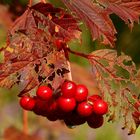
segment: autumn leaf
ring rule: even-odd
[[[129,25],[131,29],[133,28],[134,24],[134,22],[138,22],[137,23],[139,22],[140,8],[140,1],[132,0],[120,0],[122,1],[118,0],[99,0],[99,3],[105,7],[110,13],[114,13],[120,17],[121,19],[125,21],[125,23]]]
[[[131,29],[136,21],[138,24],[140,12],[140,2],[137,0],[100,0],[96,1],[86,0],[74,0],[70,1],[66,0],[62,0],[70,10],[72,10],[80,19],[81,20],[86,23],[87,27],[90,29],[92,36],[93,40],[99,39],[97,40],[101,41],[104,45],[108,44],[112,47],[116,46],[115,45],[115,39],[116,41],[115,34],[117,33],[113,24],[110,18],[110,15],[114,13],[119,16],[122,20],[124,20],[126,24],[128,24]]]
[[[123,54],[122,55],[118,56],[116,51],[115,50],[105,49],[101,49],[103,50],[98,50],[92,53],[89,57],[90,63],[92,64],[93,68],[93,73],[95,73],[98,81],[98,85],[101,92],[101,96],[106,100],[108,101],[110,110],[108,115],[110,116],[108,121],[113,121],[119,118],[123,118],[124,126],[123,128],[128,128],[129,130],[129,134],[135,133],[136,128],[139,126],[139,122],[134,119],[132,114],[136,111],[135,104],[137,101],[138,103],[139,90],[140,90],[137,84],[138,79],[137,78],[137,72],[136,67],[134,63],[130,57]]]
[[[109,17],[108,13],[101,7],[98,4],[94,3],[93,4],[91,0],[74,0],[72,1],[62,0],[66,5],[69,8],[82,20],[86,23],[90,30],[91,31],[93,40],[99,39],[99,40],[103,42],[101,43],[108,44],[113,47],[115,45],[114,42],[116,39],[115,37],[116,31],[112,22],[110,18]]]
[[[17,19],[9,32],[7,46],[0,52],[4,54],[4,61],[0,63],[0,86],[3,87],[11,88],[13,85],[18,84],[20,89],[20,95],[30,92],[34,89],[41,84],[46,84],[50,86],[55,90],[60,86],[65,79],[65,74],[69,72],[67,65],[67,60],[66,60],[64,51],[58,51],[54,43],[55,39],[59,38],[63,40],[68,41],[77,37],[79,38],[80,32],[76,20],[71,16],[66,13],[62,9],[56,8],[49,4],[40,3],[32,7],[27,9],[23,15]]]
[[[97,94],[99,93],[99,89],[98,88],[96,78],[94,74],[91,73],[93,72],[75,63],[70,63],[71,65],[71,69],[73,81],[77,83],[78,84],[82,84],[86,85],[87,89],[88,87],[89,93],[90,95]]]

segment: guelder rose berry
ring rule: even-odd
[[[65,112],[69,112],[73,111],[76,106],[76,102],[74,98],[68,98],[60,97],[58,100],[58,105],[61,110]]]
[[[108,106],[107,102],[106,102],[102,100],[96,100],[93,104],[93,112],[97,114],[102,115],[106,114],[108,110]]]
[[[93,110],[92,105],[88,104],[87,102],[83,102],[79,104],[78,103],[77,111],[80,116],[86,116],[84,117],[89,116],[92,114]]]
[[[33,98],[26,96],[24,96],[20,98],[20,105],[23,109],[28,110],[32,110],[34,108],[35,104],[35,100]]]
[[[74,97],[75,96],[76,88],[76,84],[74,82],[70,81],[66,81],[62,84],[61,88],[62,96],[68,98]]]
[[[101,96],[94,94],[96,95],[92,95],[88,97],[88,102],[89,100],[92,104],[93,103],[98,100],[101,100],[102,99]]]
[[[86,86],[84,85],[77,85],[76,91],[75,94],[75,98],[77,102],[81,102],[87,99],[88,94],[88,90]]]
[[[91,116],[87,118],[87,122],[90,127],[95,129],[101,127],[102,126],[104,121],[103,116],[94,114],[91,115]]]
[[[38,87],[36,94],[37,96],[38,97],[43,100],[50,100],[52,97],[52,93],[53,95],[52,89],[47,86],[42,86]]]

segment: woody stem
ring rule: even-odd
[[[23,132],[24,134],[28,134],[28,112],[25,110],[23,110]]]

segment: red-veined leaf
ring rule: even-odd
[[[11,88],[13,85],[18,84],[20,88],[20,95],[27,93],[34,89],[41,84],[46,84],[50,86],[55,90],[60,86],[65,79],[65,74],[69,72],[67,65],[67,60],[66,60],[64,51],[58,51],[54,43],[54,39],[60,38],[65,41],[68,41],[75,38],[79,38],[80,32],[76,20],[72,16],[67,14],[62,9],[56,8],[49,4],[40,3],[32,7],[27,9],[23,15],[16,20],[8,35],[8,42],[6,47],[1,50],[4,55],[4,61],[0,65],[0,86],[3,87]]]
[[[74,0],[70,1],[66,0],[62,0],[66,5],[69,8],[82,20],[84,21],[90,30],[91,31],[93,40],[99,39],[98,40],[102,41],[103,44],[108,44],[112,47],[114,47],[115,44],[114,43],[116,39],[115,37],[116,31],[114,26],[109,16],[114,13],[117,15],[128,24],[131,29],[133,28],[134,22],[139,22],[140,8],[140,1],[136,0],[102,0],[96,1],[86,0]]]
[[[74,0],[72,1],[62,0],[71,10],[75,12],[75,13],[79,18],[85,22],[91,31],[93,40],[99,39],[99,40],[103,42],[101,43],[108,44],[113,47],[114,45],[114,41],[116,40],[115,35],[116,31],[112,22],[110,18],[109,17],[108,13],[101,7],[98,4],[94,3],[93,3],[89,0]]]
[[[103,5],[106,9],[112,13],[115,13],[117,15],[129,25],[132,30],[133,25],[134,27],[134,22],[139,22],[140,8],[140,1],[134,0],[99,0],[99,3]]]
[[[109,111],[109,121],[113,121],[119,118],[123,118],[124,126],[123,128],[128,128],[129,130],[129,134],[135,133],[136,129],[140,124],[140,118],[137,116],[133,116],[134,112],[139,112],[138,108],[135,107],[135,103],[139,102],[138,101],[139,95],[139,90],[140,90],[137,83],[139,79],[137,77],[137,72],[136,67],[132,60],[129,56],[122,54],[118,57],[116,50],[104,49],[102,50],[98,50],[92,53],[89,57],[89,59],[93,67],[93,72],[96,73],[96,79],[97,77],[99,87],[103,98],[108,101],[110,110]]]

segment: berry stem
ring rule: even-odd
[[[67,62],[68,68],[70,72],[68,74],[68,80],[72,81],[72,76],[70,63],[67,59]]]
[[[23,132],[24,134],[28,134],[28,112],[25,110],[23,110]]]
[[[74,51],[69,48],[67,48],[67,51],[71,53],[84,58],[89,59],[89,57],[90,55],[78,52]]]
[[[31,7],[32,5],[33,0],[29,0],[29,2],[28,6]]]
[[[40,0],[40,2],[45,3],[46,3],[46,0]]]

